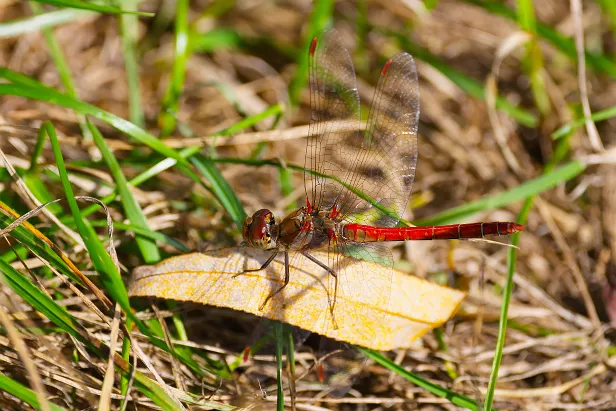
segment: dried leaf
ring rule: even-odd
[[[338,274],[340,283],[333,317],[329,309],[330,293],[327,288],[331,275],[298,253],[291,260],[289,284],[260,311],[263,301],[284,283],[284,265],[282,256],[278,256],[264,271],[243,272],[247,269],[260,268],[271,254],[251,248],[229,248],[204,253],[196,253],[170,258],[154,266],[143,266],[135,269],[129,287],[129,296],[147,296],[195,302],[242,311],[270,319],[285,322],[336,340],[383,351],[409,347],[414,340],[448,320],[456,311],[466,296],[465,292],[446,288],[392,269],[391,287],[365,287],[366,279],[374,272],[382,271],[383,267],[376,264],[351,259]],[[312,255],[321,261],[328,261],[326,253],[316,252]]]

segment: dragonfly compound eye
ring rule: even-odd
[[[242,230],[245,241],[250,245],[257,248],[266,249],[275,248],[276,245],[272,231],[275,225],[275,219],[272,212],[266,209],[262,209],[254,213],[252,217],[248,217],[245,222]]]

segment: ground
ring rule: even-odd
[[[339,361],[353,378],[353,388],[327,393],[328,386],[319,384],[312,360],[320,353],[318,339],[311,335],[297,354],[297,407],[303,409],[453,409],[490,404],[499,409],[613,409],[616,386],[614,335],[616,320],[615,224],[616,186],[613,166],[616,12],[609,1],[588,2],[553,0],[538,2],[441,1],[375,2],[210,2],[122,1],[154,16],[115,15],[111,6],[99,13],[10,0],[0,5],[0,63],[5,84],[0,84],[0,188],[1,228],[49,200],[86,195],[106,203],[114,231],[111,245],[105,212],[90,212],[76,223],[66,200],[52,205],[5,235],[0,257],[3,271],[0,399],[1,409],[55,406],[71,409],[120,408],[124,386],[131,385],[129,409],[174,408],[174,400],[194,409],[234,406],[274,409],[277,397],[275,349],[266,347],[244,363],[242,351],[262,335],[258,317],[226,309],[160,300],[127,299],[122,287],[133,269],[174,255],[240,245],[243,216],[268,207],[280,216],[304,202],[303,172],[310,108],[306,66],[311,37],[333,24],[353,56],[364,116],[368,111],[382,65],[395,53],[406,50],[416,58],[420,89],[419,158],[410,202],[402,218],[417,225],[480,221],[519,221],[527,226],[521,236],[497,239],[501,244],[471,241],[427,241],[390,245],[396,270],[470,291],[456,316],[406,349],[383,353],[391,368],[386,370],[375,357],[361,359],[355,354]],[[143,178],[140,174],[166,158],[168,167]],[[44,31],[33,13],[48,16],[53,27]],[[44,144],[37,152],[37,131],[45,121]],[[200,154],[183,161],[177,153],[193,149]],[[110,348],[118,350],[114,368],[108,366]],[[116,319],[108,298],[123,306]],[[495,357],[501,360],[497,376],[491,376]],[[138,353],[137,374],[127,372]],[[175,358],[162,349],[173,341]],[[455,392],[450,402],[438,387]],[[79,200],[80,209],[101,207]],[[585,52],[585,66],[577,58],[582,46]],[[128,303],[137,317],[127,320]],[[129,329],[134,343],[123,339]],[[500,311],[507,306],[507,325]],[[591,112],[595,121],[582,120]],[[72,194],[62,183],[70,181]]]

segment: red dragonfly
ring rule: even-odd
[[[340,294],[345,292],[344,279],[338,275],[344,271],[345,259],[350,258],[380,262],[383,267],[381,272],[365,272],[367,296],[372,292],[371,287],[390,287],[393,261],[389,249],[379,243],[389,241],[450,239],[468,239],[511,234],[523,230],[524,226],[511,222],[487,222],[419,227],[396,227],[408,203],[418,156],[417,132],[419,117],[419,89],[416,66],[411,55],[402,52],[387,61],[382,69],[366,125],[361,128],[360,103],[353,63],[336,30],[331,30],[313,39],[309,52],[311,101],[312,112],[306,149],[304,179],[307,205],[292,212],[278,223],[270,209],[261,209],[245,220],[242,235],[249,246],[271,251],[271,255],[257,271],[264,269],[280,254],[284,254],[285,268],[284,284],[270,294],[261,305],[261,310],[273,296],[281,292],[289,282],[289,254],[299,253],[330,273],[329,308],[334,327],[338,327],[334,316],[337,299],[343,301]],[[328,261],[321,261],[311,255],[312,250],[327,250]]]

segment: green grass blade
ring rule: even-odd
[[[131,225],[126,225],[115,221],[114,227],[132,231],[140,235],[156,241],[166,242],[181,251],[188,252],[184,245],[169,237],[163,234],[146,229],[142,229]],[[176,162],[172,159],[165,159],[154,166],[131,179],[128,183],[135,187],[143,183],[163,171],[173,166]],[[200,151],[200,147],[189,147],[179,152],[182,157],[187,158],[195,154]],[[85,217],[100,209],[99,205],[95,204],[84,208],[81,212],[82,216]],[[117,194],[115,190],[101,200],[102,203],[107,204],[114,200]],[[71,225],[73,222],[72,216],[66,216],[60,219],[63,223]],[[101,227],[106,226],[106,219],[104,223],[94,220],[91,224],[96,227]],[[0,214],[0,222],[2,222],[1,218]]]
[[[189,0],[177,0],[176,5],[175,34],[175,52],[170,83],[166,93],[163,99],[159,122],[161,131],[160,134],[163,138],[171,134],[175,128],[176,124],[176,120],[175,116],[178,110],[179,102],[182,92],[185,78],[186,64],[189,55],[188,16]]]
[[[183,411],[184,408],[171,399],[162,388],[159,384],[146,377],[145,375],[138,371],[135,371],[134,376],[135,376],[134,381],[136,388],[164,410],[176,411]]]
[[[154,15],[153,13],[140,12],[132,11],[125,11],[119,8],[102,4],[92,3],[85,2],[76,0],[33,0],[37,2],[59,7],[65,7],[93,11],[101,13],[112,14],[133,14],[142,16],[146,16],[150,17]]]
[[[289,169],[285,168],[279,168],[279,177],[281,190],[283,197],[287,197],[294,191],[295,187],[293,181],[292,174]],[[292,210],[296,208],[296,204],[292,203],[288,203],[287,210]]]
[[[24,182],[28,188],[37,199],[42,203],[47,203],[54,200],[55,198],[46,187],[43,178],[42,180],[40,174],[37,169],[34,171],[29,171],[22,177]],[[47,206],[47,210],[55,214],[62,214],[63,210],[62,206],[56,203],[52,203]]]
[[[612,37],[616,31],[616,3],[612,0],[597,0],[603,10],[605,14],[609,16],[610,24],[612,31]]]
[[[149,230],[146,219],[139,204],[135,199],[131,191],[128,183],[114,155],[107,145],[99,130],[91,124],[88,120],[87,124],[93,136],[95,143],[100,150],[102,154],[103,159],[106,163],[115,181],[118,192],[126,215],[133,225],[140,228]],[[146,264],[152,264],[161,260],[161,256],[155,242],[150,239],[137,235],[136,242]]]
[[[431,217],[414,221],[415,224],[422,226],[453,223],[478,212],[499,208],[515,202],[524,200],[532,196],[552,188],[560,183],[565,182],[575,177],[583,172],[586,168],[585,164],[579,161],[572,161],[566,165],[556,169],[549,173],[539,176],[503,193],[494,196],[488,197],[447,210]]]
[[[22,19],[14,20],[0,23],[0,38],[4,38],[15,37],[26,33],[37,32],[43,29],[77,21],[82,18],[93,15],[93,12],[75,9],[61,9]]]
[[[46,294],[33,284],[30,280],[15,269],[8,263],[0,259],[0,273],[3,282],[16,292],[23,300],[54,323],[65,331],[78,339],[82,339],[81,333],[82,327],[79,322],[72,317],[64,308],[60,306]]]
[[[382,366],[394,372],[403,378],[441,398],[445,398],[450,401],[454,405],[472,410],[478,410],[477,403],[472,399],[425,380],[417,375],[406,370],[399,365],[395,363],[376,351],[360,347],[355,348]]]
[[[469,95],[479,99],[485,100],[486,91],[483,84],[456,70],[409,39],[408,36],[390,30],[386,28],[382,30],[397,40],[401,48],[411,54],[416,58],[426,62],[442,73]],[[497,95],[496,103],[496,107],[506,113],[520,123],[528,127],[536,127],[538,123],[537,117],[532,113],[524,109],[514,106],[505,99]]]
[[[215,28],[205,33],[191,32],[190,35],[190,48],[193,52],[208,53],[220,50],[224,50],[237,49],[243,44],[240,36],[236,31],[222,28]]]
[[[59,45],[50,29],[46,28],[42,31],[50,51],[50,53],[58,70],[58,73],[66,90],[66,94],[70,95],[71,97],[78,98],[77,93],[72,78],[72,74],[69,66]],[[43,10],[41,6],[35,2],[37,0],[32,0],[30,3],[35,14],[40,14]]]
[[[106,289],[120,305],[130,320],[134,322],[142,333],[148,336],[155,345],[171,353],[198,374],[202,375],[202,370],[192,358],[184,356],[168,347],[164,341],[154,338],[144,323],[136,318],[132,311],[126,289],[118,271],[111,258],[100,241],[88,220],[81,215],[71,187],[58,140],[54,128],[47,122],[45,126],[50,138],[58,169],[72,215],[76,226],[83,239],[93,263]]]
[[[283,373],[283,354],[285,341],[283,335],[283,329],[284,325],[277,321],[273,322],[275,343],[275,347],[277,366],[276,365],[277,379],[277,402],[276,407],[277,411],[284,411],[284,393],[282,373]]]
[[[231,216],[239,230],[241,231],[246,215],[241,203],[228,183],[224,178],[212,160],[200,155],[191,157],[191,161],[196,168],[211,182],[211,189],[225,209]]]
[[[91,343],[87,336],[87,332],[83,330],[79,322],[74,319],[64,308],[60,306],[47,295],[16,270],[8,263],[0,259],[0,275],[5,283],[9,286],[25,301],[59,327],[86,345],[100,357],[105,358],[101,350],[102,346]],[[134,376],[137,388],[156,403],[165,409],[175,410],[180,408],[171,398],[167,396],[160,386],[137,371]],[[20,388],[12,385],[6,378],[0,380],[0,388],[15,390]],[[18,397],[29,403],[28,397]],[[17,394],[28,394],[23,391],[17,391]],[[128,369],[123,371],[128,374]],[[59,410],[62,408],[54,408]]]
[[[356,31],[355,35],[357,43],[354,53],[355,68],[358,76],[367,72],[369,66],[367,40],[369,31],[368,4],[368,0],[359,0],[357,3],[357,15],[355,19],[356,25]]]
[[[534,9],[533,0],[518,0],[518,23],[523,30],[532,35],[531,39],[526,45],[527,55],[526,53],[524,67],[530,79],[531,89],[535,102],[540,112],[545,115],[550,109],[549,97],[548,97],[543,76],[543,55],[539,44],[537,40],[536,25],[537,24]]]
[[[556,31],[549,26],[538,23],[536,27],[537,33],[540,37],[546,40],[575,62],[577,58],[577,54],[574,39],[566,36]],[[616,77],[616,64],[612,57],[608,57],[600,54],[585,51],[585,60],[587,65],[594,70],[605,72],[612,77]],[[493,14],[499,15],[515,21],[518,17],[516,11],[508,7],[501,2],[497,1],[473,0],[464,0],[467,2],[478,6]]]
[[[438,0],[424,0],[423,3],[427,10],[431,10],[438,6],[438,5],[440,1]]]
[[[166,158],[133,178],[129,182],[132,186],[136,187],[154,177],[163,171],[172,167],[177,163],[175,159]],[[180,151],[179,155],[186,159],[200,151],[202,147],[190,147]],[[82,210],[82,215],[86,216],[91,214],[99,209],[98,205],[93,205]],[[116,190],[115,190],[101,200],[104,204],[108,204],[116,198],[117,194]]]
[[[580,118],[575,120],[574,120],[563,126],[558,129],[551,135],[552,139],[558,139],[563,137],[569,134],[574,130],[585,125],[587,120],[584,118]],[[611,118],[616,117],[616,105],[608,108],[594,113],[591,117],[593,122],[603,121]]]
[[[16,84],[30,87],[38,89],[42,92],[55,93],[60,93],[57,90],[46,86],[42,83],[35,79],[20,73],[11,70],[5,67],[0,67],[0,77],[4,78],[10,82]]]
[[[72,73],[59,44],[58,43],[51,29],[45,28],[43,32],[50,53],[56,66],[61,79],[67,94],[72,97],[77,99],[79,97],[76,89],[74,85]],[[91,135],[85,121],[84,116],[80,116],[79,122],[83,134],[86,140],[91,140]],[[34,13],[39,15],[42,11],[42,7],[34,1],[31,1],[30,3]]]
[[[37,139],[31,158],[31,162],[29,170],[30,173],[36,169],[38,161],[43,151],[44,147],[45,137],[45,133],[43,128],[39,128],[37,135]]]
[[[485,401],[486,409],[490,410],[494,399],[494,395],[498,378],[498,374],[502,360],[503,353],[508,322],[508,309],[513,291],[514,284],[513,279],[518,250],[512,247],[508,250],[507,269],[507,276],[503,294],[503,301],[501,309],[496,347]],[[554,155],[548,164],[544,167],[543,176],[552,173],[556,165],[564,159],[569,151],[569,140],[566,138],[559,141],[554,151]],[[521,224],[526,224],[530,212],[534,201],[535,195],[527,198],[522,208],[519,216],[517,222]],[[515,246],[519,244],[520,237],[522,233],[517,233],[511,236],[511,244]]]
[[[130,137],[167,157],[175,158],[182,166],[190,167],[189,163],[174,150],[168,147],[158,139],[134,124],[120,117],[92,105],[83,102],[70,96],[63,94],[55,89],[46,86],[34,79],[4,67],[0,67],[0,76],[10,81],[15,84],[0,84],[0,95],[15,95],[38,100],[45,101],[75,110],[78,114],[88,115],[103,121],[111,125],[115,128],[125,133]],[[199,178],[194,176],[194,180],[198,182]]]
[[[289,391],[292,403],[292,407],[296,399],[296,371],[295,348],[296,350],[294,339],[293,330],[291,326],[283,323],[283,335],[285,342],[285,349],[287,356],[287,362],[288,376],[291,381],[289,381]]]
[[[372,204],[376,208],[387,214],[397,218],[397,216],[393,210],[388,209],[377,201],[350,184],[343,181],[339,178],[310,170],[306,170],[300,166],[288,164],[284,165],[278,161],[272,160],[247,159],[229,158],[211,159],[215,162],[241,164],[257,166],[262,166],[266,165],[275,166],[279,168],[286,168],[303,172],[306,171],[314,175],[334,180],[361,198]]]
[[[145,182],[154,177],[163,171],[168,169],[174,166],[177,162],[177,160],[170,158],[168,158],[158,163],[147,170],[139,174],[132,179],[131,178],[130,185],[137,186]],[[187,159],[192,156],[196,154],[200,151],[202,147],[197,146],[183,149],[179,152],[179,156],[184,159]]]
[[[253,126],[269,117],[274,116],[278,116],[282,114],[285,110],[284,105],[280,104],[275,104],[270,106],[260,113],[244,118],[240,120],[236,123],[218,132],[213,134],[212,137],[219,136],[227,136],[235,134],[240,132],[248,128]]]
[[[136,46],[138,38],[138,16],[131,14],[123,14],[119,16],[123,52],[123,56],[126,73],[129,95],[129,117],[131,122],[140,127],[144,127],[144,117],[143,107],[141,99],[141,93],[139,73],[139,66],[137,62],[137,55]],[[137,0],[124,0],[122,4],[126,10],[132,11],[136,11],[139,1]]]
[[[185,174],[196,182],[201,183],[200,178],[195,174],[189,170],[190,164],[174,150],[167,146],[158,139],[141,128],[126,120],[113,114],[89,104],[80,101],[58,92],[48,87],[31,87],[20,84],[0,84],[0,95],[15,95],[37,100],[45,101],[69,108],[74,110],[81,114],[88,115],[106,122],[115,128],[125,133],[130,137],[167,157],[171,157],[178,162],[178,166]],[[24,76],[14,76],[19,73],[13,73],[12,78],[18,77],[22,81]],[[0,75],[6,74],[6,69],[0,68]]]
[[[12,395],[36,409],[40,409],[40,405],[36,393],[18,382],[5,375],[0,373],[0,390]],[[66,409],[50,402],[47,403],[52,411],[66,411]]]
[[[43,258],[51,263],[58,271],[67,276],[73,281],[81,285],[81,281],[70,268],[67,264],[54,250],[47,242],[43,241],[22,225],[20,225],[11,231],[10,234],[21,243]],[[0,213],[0,226],[3,228],[8,226],[16,219],[7,217],[2,213]],[[8,207],[3,204],[3,208]]]
[[[154,241],[159,241],[168,244],[181,252],[187,253],[191,251],[186,246],[175,239],[162,233],[150,230],[150,229],[120,222],[114,222],[114,230],[120,230],[132,232],[138,236]],[[91,220],[90,222],[93,227],[107,228],[107,220]]]
[[[295,75],[289,85],[289,99],[292,107],[297,105],[302,91],[306,85],[309,76],[308,65],[308,51],[313,38],[318,35],[329,26],[332,20],[334,6],[334,2],[330,0],[318,0],[313,3],[314,7],[310,19],[309,25],[300,51],[297,55],[297,69]]]
[[[484,405],[486,410],[491,410],[494,399],[494,395],[500,367],[502,360],[508,321],[508,310],[514,286],[514,282],[513,277],[515,273],[515,265],[518,251],[515,247],[508,248],[507,269],[507,277],[503,294],[503,299],[499,323],[499,331],[496,344],[492,368]],[[533,198],[528,198],[523,207],[522,211],[517,221],[520,224],[526,224],[527,218],[533,203]],[[521,233],[516,233],[511,236],[511,246],[518,246]]]
[[[115,265],[88,220],[82,217],[69,180],[60,146],[55,130],[51,124],[47,122],[43,125],[50,139],[60,177],[73,218],[78,231],[82,237],[94,266],[107,290],[117,302],[121,305],[123,310],[128,313],[132,311],[129,301],[128,294],[121,277]]]

